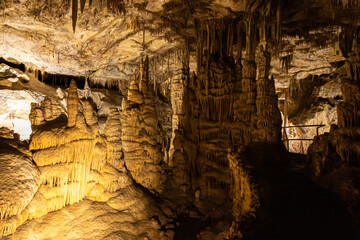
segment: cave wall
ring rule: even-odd
[[[359,101],[360,97],[359,78],[359,40],[355,38],[356,43],[346,58],[345,67],[347,76],[341,80],[341,89],[343,101],[339,103],[337,108],[338,124],[332,126],[330,132],[315,138],[314,142],[310,146],[308,151],[306,168],[307,172],[315,182],[328,189],[338,194],[342,200],[346,202],[353,212],[357,214],[360,212],[359,199],[359,185],[360,181],[359,177],[360,158],[359,147]]]
[[[288,91],[284,100],[287,101],[287,106],[286,113],[283,109],[283,118],[287,117],[286,124],[287,128],[283,129],[286,133],[286,138],[284,137],[284,143],[288,148],[289,152],[304,154],[306,154],[310,145],[315,137],[330,131],[330,126],[337,123],[338,118],[337,113],[337,106],[342,100],[342,95],[340,89],[341,79],[345,78],[344,73],[344,66],[338,68],[334,68],[330,74],[319,75],[310,75],[304,79],[292,79],[289,88],[284,91]],[[294,139],[289,141],[288,144],[285,139]]]

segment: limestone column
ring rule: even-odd
[[[77,91],[77,86],[75,80],[71,80],[70,86],[69,86],[67,103],[68,113],[68,121],[67,125],[68,127],[72,127],[75,125],[76,121],[76,117],[78,113],[78,105],[79,101]]]

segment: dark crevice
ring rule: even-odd
[[[68,75],[62,74],[49,73],[45,72],[43,75],[39,70],[37,76],[37,77],[39,81],[44,82],[45,84],[57,86],[65,88],[68,88],[72,79],[76,80],[77,87],[80,89],[84,89],[86,78],[83,76]],[[113,84],[109,81],[105,82],[105,84],[96,83],[96,82],[89,80],[88,79],[88,84],[90,88],[100,89],[119,90],[119,86],[117,84]]]
[[[5,64],[13,68],[15,68],[20,70],[24,72],[25,72],[25,65],[21,63],[19,64],[18,64],[11,62],[8,61],[3,58],[0,57],[0,64],[4,63]]]
[[[64,88],[68,88],[72,79],[76,80],[77,87],[80,89],[84,89],[85,83],[85,77],[83,76],[69,75],[65,74],[53,73],[44,72],[43,74],[40,70],[35,70],[35,75],[38,80],[48,85],[50,85]],[[113,84],[109,81],[105,82],[105,84],[98,83],[95,81],[88,81],[89,87],[99,89],[119,90],[118,84]],[[5,64],[11,67],[19,70],[25,73],[27,69],[23,63],[15,63],[8,61],[0,56],[0,64],[4,63]],[[28,68],[28,72],[33,73],[34,71]]]
[[[37,76],[38,76],[38,80],[45,83],[45,84],[57,86],[61,87],[68,88],[72,79],[74,79],[76,82],[78,88],[80,89],[84,89],[85,83],[85,77],[81,76],[68,75],[62,74],[56,74],[44,72],[44,74],[41,74],[41,73],[39,70]]]
[[[119,86],[116,84],[112,84],[111,81],[107,81],[104,85],[102,84],[91,81],[88,81],[89,87],[98,89],[102,89],[117,90],[117,91],[119,90]]]

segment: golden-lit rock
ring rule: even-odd
[[[222,203],[230,197],[232,183],[226,149],[231,146],[246,146],[255,142],[278,143],[281,138],[281,118],[273,79],[269,79],[270,65],[270,54],[266,48],[266,42],[258,46],[254,45],[256,35],[251,31],[242,32],[242,36],[232,34],[233,29],[241,28],[242,23],[229,19],[203,19],[198,21],[197,30],[197,75],[184,80],[174,80],[172,88],[172,104],[174,115],[173,119],[172,160],[174,165],[173,173],[177,182],[181,185],[188,185],[190,190],[200,188],[203,197]],[[243,59],[240,52],[235,58],[233,49],[241,47],[243,36],[246,40],[246,54]],[[227,36],[227,41],[217,42],[217,33],[221,36]],[[255,22],[248,21],[248,26],[254,26]],[[237,41],[238,47],[233,43]],[[237,57],[244,61],[239,61]]]
[[[121,128],[121,123],[119,110],[116,108],[110,108],[109,111],[109,115],[105,126],[104,133],[108,142],[109,142],[108,146],[108,150],[111,155],[108,159],[108,160],[112,165],[113,166],[120,171],[125,171],[124,166],[123,154],[122,150],[121,133],[122,133]]]
[[[67,102],[68,108],[68,121],[67,125],[68,127],[72,127],[74,126],[76,122],[76,118],[78,111],[78,105],[79,101],[77,91],[77,86],[75,80],[71,80],[70,87],[69,85],[69,90]]]
[[[128,98],[124,100],[127,104],[123,104],[123,110],[121,116],[122,146],[124,153],[124,160],[127,168],[136,182],[149,189],[150,191],[160,193],[163,189],[163,184],[165,180],[165,177],[161,162],[163,158],[161,138],[161,130],[158,125],[158,121],[155,107],[153,97],[146,86],[148,83],[148,79],[143,79],[149,75],[144,73],[148,71],[148,60],[145,64],[141,64],[140,77],[141,89],[137,91],[138,85],[135,79],[132,82],[128,94]]]
[[[1,235],[8,235],[14,232],[16,228],[22,221],[18,217],[31,201],[39,187],[40,183],[40,173],[37,167],[32,162],[31,156],[22,145],[17,142],[16,138],[10,139],[7,137],[3,139],[4,133],[0,138],[0,180],[1,184],[0,191],[0,231]],[[11,134],[10,130],[7,131]]]

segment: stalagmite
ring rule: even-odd
[[[69,88],[69,92],[67,101],[68,111],[68,121],[67,125],[68,127],[72,127],[74,126],[76,122],[76,118],[78,111],[78,105],[79,101],[78,99],[77,88],[75,80],[71,80],[71,82]]]
[[[95,110],[92,106],[89,100],[84,100],[83,103],[84,104],[83,109],[84,109],[83,112],[87,125],[92,126],[98,122],[97,114]]]
[[[48,127],[46,121],[52,119],[54,115],[51,106],[51,100],[47,98],[38,106],[33,106],[31,116],[36,127],[30,143],[29,149],[33,151],[32,158],[36,165],[33,172],[28,173],[29,180],[15,177],[15,181],[20,180],[26,183],[26,191],[17,194],[19,199],[15,198],[16,206],[10,202],[7,207],[0,204],[0,228],[3,235],[10,234],[28,218],[35,218],[40,217],[49,212],[58,210],[67,205],[77,203],[86,196],[97,201],[106,201],[110,198],[116,196],[115,192],[131,184],[121,161],[121,128],[119,114],[115,112],[111,113],[105,133],[108,137],[108,141],[99,135],[96,112],[88,100],[83,101],[82,111],[78,113],[78,98],[76,85],[73,80],[69,89],[68,110],[68,124],[70,128],[59,123]],[[22,164],[25,172],[28,164],[33,165],[29,158],[29,164],[15,155],[12,159],[18,159],[18,164]],[[34,112],[41,113],[42,119],[38,117]],[[12,197],[8,193],[1,196]],[[35,175],[39,173],[36,166],[39,168],[41,174]],[[115,124],[110,122],[118,120]],[[13,216],[10,221],[8,216]],[[39,191],[36,191],[41,183]]]
[[[124,170],[123,154],[122,150],[121,135],[122,131],[121,130],[121,119],[119,111],[117,108],[110,108],[109,110],[109,114],[104,131],[104,133],[106,137],[110,144],[109,143],[108,147],[112,148],[107,151],[112,155],[108,157],[108,159],[114,167],[120,171],[120,170]]]

